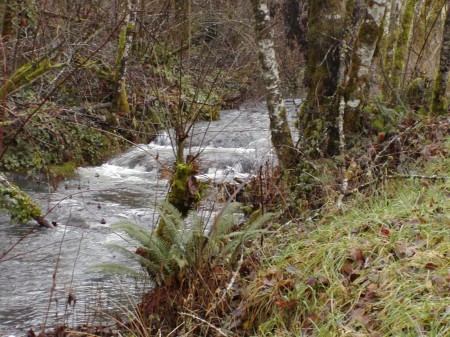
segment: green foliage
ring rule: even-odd
[[[164,284],[169,281],[181,281],[187,276],[191,276],[202,270],[211,261],[213,256],[226,264],[232,266],[247,243],[251,241],[264,232],[262,226],[272,219],[273,214],[267,214],[246,224],[239,225],[235,212],[239,209],[240,205],[236,203],[230,204],[215,221],[210,230],[202,218],[194,212],[186,219],[170,202],[160,201],[158,211],[161,221],[164,221],[163,233],[159,235],[155,232],[151,232],[135,224],[127,222],[118,223],[112,227],[116,230],[125,232],[135,243],[132,250],[123,247],[119,245],[108,245],[113,249],[125,256],[139,263],[147,272],[149,277],[159,285]],[[114,273],[118,272],[141,276],[142,274],[119,265],[112,264],[96,265],[96,269]]]
[[[405,110],[401,107],[391,108],[387,106],[382,97],[376,97],[368,103],[363,109],[363,112],[368,120],[370,121],[370,127],[373,131],[380,132],[387,132],[393,130],[405,116]]]
[[[73,162],[67,162],[60,165],[53,165],[49,166],[48,171],[52,176],[59,177],[59,176],[64,178],[71,177],[74,173],[76,169],[76,167]]]
[[[11,220],[16,221],[19,223],[25,223],[37,217],[41,217],[41,209],[39,205],[30,198],[27,194],[23,193],[20,189],[13,185],[7,186],[0,184],[0,209],[4,209],[8,211],[11,216]]]
[[[108,155],[116,151],[118,141],[108,134],[100,133],[96,129],[84,124],[73,122],[70,117],[56,118],[41,112],[33,117],[26,127],[27,132],[21,133],[14,139],[6,139],[11,144],[1,160],[1,168],[5,171],[25,172],[31,175],[33,173],[52,170],[57,175],[63,174],[66,176],[71,174],[76,166],[88,163],[92,165],[99,163]],[[50,104],[43,109],[52,109],[55,107]],[[6,133],[15,134],[6,129]]]

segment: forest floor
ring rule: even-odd
[[[225,304],[217,302],[217,296],[211,293],[211,300],[216,302],[196,311],[181,307],[195,292],[169,293],[173,297],[179,296],[179,308],[172,308],[172,312],[184,312],[178,319],[178,325],[170,329],[147,323],[148,315],[133,314],[136,320],[142,320],[136,324],[122,324],[107,330],[96,327],[81,327],[74,329],[62,327],[40,336],[268,336],[450,336],[450,140],[449,131],[450,119],[438,121],[428,121],[421,129],[402,140],[401,154],[409,158],[408,170],[399,174],[385,174],[371,184],[361,182],[360,187],[352,190],[339,207],[334,203],[325,203],[318,216],[302,219],[293,219],[256,244],[239,268],[237,277],[232,283],[229,276],[224,284],[230,293]],[[224,316],[212,317],[211,313],[218,305],[226,307]],[[218,275],[202,275],[209,278]]]

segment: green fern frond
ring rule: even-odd
[[[162,270],[167,273],[170,274],[174,272],[174,268],[172,263],[169,258],[170,254],[171,245],[166,242],[155,235],[154,235],[149,245],[145,247],[139,247],[144,252],[145,256],[144,260],[151,264],[152,268],[148,271],[156,274],[161,273]]]
[[[211,236],[215,236],[216,238],[220,238],[231,231],[233,227],[237,224],[238,218],[236,215],[236,213],[239,209],[241,205],[240,203],[234,203],[227,205],[225,210],[220,214],[219,218],[215,220],[217,223],[215,230],[215,232],[211,233]]]
[[[124,232],[137,243],[134,249],[139,248],[139,254],[135,251],[116,244],[107,245],[127,258],[138,262],[158,284],[162,284],[168,275],[175,275],[179,276],[186,272],[193,272],[210,261],[213,254],[219,256],[233,264],[247,242],[266,232],[262,226],[273,218],[273,214],[266,214],[251,220],[236,231],[235,229],[239,220],[238,212],[240,207],[240,203],[231,203],[218,215],[208,234],[206,222],[195,212],[190,214],[187,221],[173,205],[166,201],[159,201],[157,209],[160,216],[160,231],[151,232],[140,226],[129,222],[116,223],[113,228]],[[101,270],[120,273],[142,275],[142,274],[131,268],[115,264],[105,264],[97,267]]]
[[[137,241],[142,245],[146,246],[149,242],[150,240],[151,232],[144,228],[134,223],[125,221],[124,221],[116,223],[112,226],[113,230],[125,232],[129,237]]]
[[[232,261],[236,258],[239,251],[242,246],[249,240],[254,240],[257,236],[269,231],[260,228],[265,224],[271,220],[275,215],[271,213],[267,213],[242,226],[241,230],[230,233],[225,236],[228,240],[223,252],[232,256],[230,259]]]
[[[180,233],[180,229],[186,224],[181,214],[174,206],[167,202],[161,201],[158,206],[157,210],[160,216],[160,222],[162,219],[162,223],[159,224],[162,226],[162,236],[172,244],[176,244],[180,242],[181,237]]]
[[[117,252],[126,257],[137,262],[144,268],[152,275],[157,274],[160,269],[160,263],[153,261],[155,260],[148,259],[129,250],[117,244],[107,244],[106,247]]]

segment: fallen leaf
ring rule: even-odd
[[[416,254],[416,250],[415,249],[411,247],[405,246],[405,244],[401,242],[396,242],[396,249],[395,251],[398,257],[404,258],[408,258],[413,256]]]
[[[348,275],[346,276],[351,276],[349,275],[353,274],[353,270],[352,266],[348,263],[345,263],[343,267],[342,266],[342,270],[340,271],[344,273]]]
[[[435,264],[430,262],[426,264],[425,263],[425,267],[426,269],[435,270],[438,266]]]
[[[365,326],[370,323],[370,319],[367,315],[363,314],[365,313],[365,309],[361,308],[359,308],[352,310],[350,313],[350,318],[356,322],[361,324]]]
[[[303,320],[302,328],[307,329],[313,326],[314,323],[319,320],[319,316],[312,314],[307,314],[305,317],[304,322]]]
[[[317,279],[322,285],[327,286],[330,284],[330,281],[325,277],[321,275],[320,274],[317,278]]]
[[[288,279],[284,280],[280,280],[278,283],[278,287],[279,289],[288,290],[292,290],[294,289],[294,285],[291,279]]]
[[[317,283],[317,279],[315,278],[309,278],[308,280],[307,278],[306,284],[312,287],[314,287]]]
[[[353,282],[358,279],[361,275],[360,273],[353,273],[349,276],[349,280],[352,282]]]
[[[270,287],[274,287],[276,283],[276,281],[272,278],[268,279],[270,278],[265,277],[264,279],[263,277],[262,284],[265,286]]]
[[[390,230],[387,228],[382,228],[381,230],[380,228],[380,233],[387,237],[391,236],[390,235]]]
[[[359,261],[363,263],[364,263],[365,259],[362,249],[358,248],[353,248],[351,251],[350,257],[348,257],[354,261]]]

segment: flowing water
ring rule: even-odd
[[[72,326],[83,324],[110,322],[109,313],[117,311],[119,307],[132,307],[148,285],[125,277],[120,278],[90,270],[91,265],[104,262],[117,262],[129,265],[129,261],[105,248],[106,243],[125,243],[123,237],[111,229],[111,225],[122,220],[132,221],[150,229],[154,227],[156,217],[154,209],[155,201],[164,197],[167,192],[167,180],[163,179],[164,165],[169,167],[175,161],[169,133],[162,133],[154,143],[139,145],[100,166],[79,168],[74,178],[61,183],[56,191],[46,183],[33,182],[16,176],[14,180],[19,186],[39,201],[49,213],[47,218],[59,224],[55,229],[34,228],[34,224],[9,224],[6,216],[0,217],[0,256],[4,255],[0,260],[0,336],[22,336],[32,327],[37,330],[57,324],[68,324]],[[220,121],[210,123],[204,122],[197,123],[193,129],[186,155],[202,152],[200,157],[201,169],[198,178],[204,180],[227,181],[248,176],[267,160],[273,160],[270,147],[267,113],[262,104],[222,112]],[[287,101],[288,111],[295,111],[293,101]],[[70,295],[76,296],[76,302],[68,301]]]

